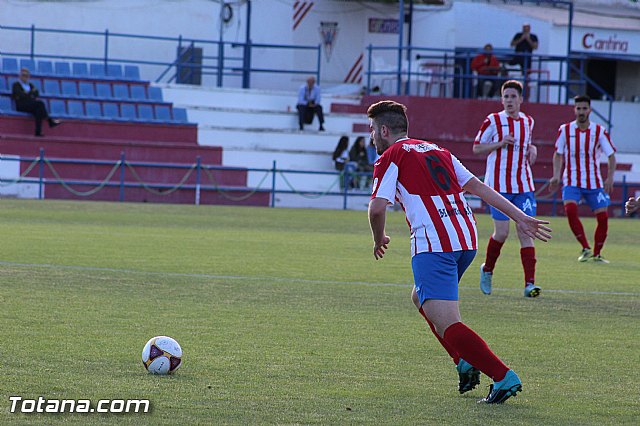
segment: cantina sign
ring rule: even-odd
[[[596,33],[588,32],[582,36],[582,47],[586,50],[592,51],[616,53],[620,52],[627,53],[629,49],[629,41],[621,38],[619,40],[616,33],[607,36],[603,36]]]

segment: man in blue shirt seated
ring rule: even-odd
[[[304,124],[312,124],[314,114],[317,115],[320,122],[319,131],[324,131],[323,122],[324,124],[324,119],[322,107],[320,103],[321,99],[320,89],[316,82],[315,78],[312,76],[307,79],[307,83],[301,86],[298,92],[297,111],[298,111],[299,129],[303,130]]]

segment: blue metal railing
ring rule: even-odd
[[[156,75],[148,79],[157,82],[174,82],[186,69],[186,78],[196,74],[215,77],[216,85],[221,88],[225,83],[223,77],[237,77],[242,79],[242,88],[251,88],[251,74],[259,73],[315,75],[320,82],[321,46],[269,44],[246,42],[228,42],[193,38],[156,36],[110,32],[107,28],[104,32],[53,29],[47,28],[8,26],[0,25],[0,37],[3,32],[12,31],[28,33],[29,39],[28,51],[4,49],[1,55],[38,59],[68,60],[101,62],[105,64],[118,63],[145,65],[159,69]],[[269,51],[288,50],[310,52],[311,56],[307,60],[296,63],[295,68],[280,67],[274,68],[256,66],[253,57],[254,50],[263,49]],[[65,40],[61,40],[59,36],[69,36],[68,43],[76,37],[82,37],[83,45],[88,46],[87,50],[95,51],[97,55],[67,55],[59,51],[53,52],[38,48],[39,34],[55,34],[58,41],[55,46],[65,46]],[[131,49],[131,43],[141,40],[147,47],[146,52],[155,52],[144,59],[139,56],[142,49]],[[203,48],[203,53],[199,62],[194,48]],[[117,41],[123,41],[127,45],[118,49],[112,45]],[[177,56],[185,47],[190,48],[182,59]],[[151,49],[155,42],[160,44],[158,49]],[[305,68],[300,67],[301,63],[308,64]],[[239,49],[240,53],[234,55]]]
[[[481,49],[472,49],[458,50],[407,46],[403,47],[406,59],[400,62],[392,59],[389,64],[385,64],[383,58],[391,58],[399,47],[368,45],[367,50],[368,54],[366,76],[367,94],[374,88],[373,79],[379,79],[384,87],[385,80],[395,83],[396,88],[384,93],[395,95],[420,95],[421,84],[425,84],[425,89],[435,85],[440,86],[438,96],[466,98],[476,97],[472,91],[474,81],[479,77],[471,71],[471,61],[478,54],[485,52]],[[604,100],[610,102],[606,115],[594,110],[595,114],[605,121],[608,128],[612,128],[612,115],[613,97],[586,74],[584,64],[590,57],[584,54],[558,55],[534,55],[503,49],[494,49],[493,54],[504,63],[513,62],[514,58],[522,58],[523,66],[503,67],[502,72],[516,75],[482,76],[482,79],[491,80],[497,85],[508,79],[514,79],[522,82],[524,87],[523,97],[540,100],[543,88],[557,87],[557,104],[566,103],[574,95],[586,93],[587,88],[591,88]],[[563,78],[564,71],[577,75],[574,79]],[[554,79],[549,78],[551,71],[560,77]]]
[[[351,188],[351,182],[369,182],[372,176],[370,172],[358,172],[346,170],[342,172],[278,169],[275,160],[271,168],[253,168],[227,167],[203,164],[200,157],[196,157],[194,164],[131,162],[127,160],[123,152],[117,161],[101,160],[50,158],[45,156],[45,150],[41,149],[38,157],[0,156],[0,161],[16,162],[27,165],[22,173],[15,179],[0,178],[0,186],[29,183],[38,185],[38,199],[45,199],[45,187],[51,185],[60,185],[73,195],[80,197],[91,197],[105,188],[118,188],[118,201],[123,202],[127,200],[127,189],[142,189],[159,196],[168,196],[179,190],[188,190],[194,193],[193,203],[199,206],[202,192],[217,192],[231,201],[241,201],[249,198],[257,193],[268,193],[270,197],[270,207],[276,207],[276,194],[294,194],[305,198],[340,197],[343,210],[347,210],[350,198],[370,198],[370,190]],[[218,184],[212,171],[240,171],[264,173],[259,184],[252,188]],[[110,168],[103,180],[62,179],[56,165],[101,166]],[[331,176],[335,178],[333,184],[323,191],[313,190],[297,190],[290,182],[286,176],[302,175]],[[141,169],[162,169],[183,170],[185,173],[178,183],[154,182],[145,182],[137,171]],[[563,204],[559,191],[550,194],[545,191],[547,180],[537,178],[536,184],[543,184],[536,194],[536,201],[541,204],[551,204],[553,217]],[[620,215],[624,216],[624,203],[632,190],[640,190],[640,183],[628,183],[625,178],[614,186],[622,190],[622,200],[610,206],[620,209]],[[289,189],[284,189],[276,183],[279,175],[284,181]],[[92,187],[84,192],[72,187]],[[134,177],[133,181],[126,179],[127,172]],[[244,195],[235,196],[230,193],[246,192]],[[54,177],[47,177],[47,171]]]

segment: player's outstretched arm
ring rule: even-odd
[[[385,234],[386,208],[388,200],[381,198],[375,198],[370,201],[368,213],[370,225],[374,242],[373,253],[376,260],[383,258],[386,250],[390,241],[390,237]]]
[[[543,221],[527,215],[516,207],[497,192],[480,181],[475,176],[463,186],[464,190],[478,196],[485,202],[500,210],[514,221],[519,230],[532,238],[536,238],[542,241],[548,241],[551,237],[551,228],[547,227],[548,221]]]

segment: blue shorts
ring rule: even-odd
[[[591,190],[573,186],[564,186],[562,192],[563,201],[572,200],[579,204],[582,198],[585,200],[591,209],[593,211],[600,208],[607,207],[610,205],[610,196],[601,188]]]
[[[463,274],[473,260],[476,254],[476,250],[463,250],[465,251],[445,252],[424,252],[416,254],[412,259],[412,266],[416,291],[421,305],[426,299],[449,300],[458,300],[458,284]]]
[[[534,192],[527,192],[523,193],[518,193],[514,194],[508,193],[499,193],[504,197],[522,211],[530,216],[536,216],[537,205],[536,202]],[[497,209],[490,205],[491,217],[496,220],[503,221],[509,220],[509,217]]]

